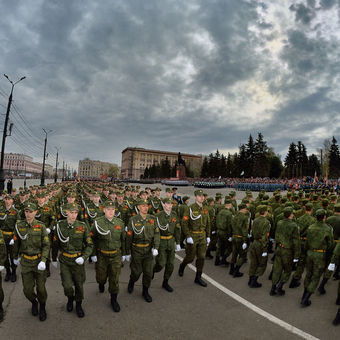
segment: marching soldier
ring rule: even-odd
[[[162,287],[169,292],[173,292],[173,289],[168,283],[173,271],[174,267],[174,263],[175,251],[180,251],[180,232],[181,234],[180,224],[178,219],[176,213],[172,212],[173,201],[166,197],[163,201],[163,206],[164,210],[160,212],[156,215],[156,219],[157,225],[160,231],[160,240],[159,253],[156,259],[156,263],[154,266],[153,272],[156,273],[161,271],[165,266],[164,276],[163,280]]]
[[[57,261],[58,251],[60,251],[59,258],[61,279],[65,295],[68,299],[67,306],[67,311],[70,312],[73,310],[73,301],[76,300],[76,312],[78,317],[82,318],[85,314],[82,308],[82,301],[84,298],[84,294],[83,285],[85,281],[85,272],[84,261],[88,259],[92,252],[93,244],[87,225],[83,222],[77,220],[77,216],[79,211],[79,206],[75,203],[70,203],[63,207],[67,215],[67,219],[58,221],[55,228],[55,233],[53,238],[52,255],[52,263],[55,268],[57,268]]]
[[[143,296],[146,302],[152,302],[152,298],[149,294],[148,290],[151,284],[153,268],[153,257],[158,255],[158,252],[160,241],[159,229],[156,225],[154,216],[148,214],[148,209],[149,209],[147,200],[138,199],[136,203],[139,213],[136,215],[130,218],[128,225],[126,239],[126,254],[127,252],[126,260],[129,261],[131,256],[131,273],[127,291],[131,294],[133,292],[135,283],[139,278],[143,272]]]
[[[39,312],[39,317],[40,321],[45,321],[47,316],[45,307],[47,298],[47,293],[45,285],[46,281],[46,261],[48,257],[50,246],[49,240],[45,225],[34,218],[37,212],[37,208],[36,203],[26,202],[25,207],[25,213],[26,219],[17,222],[13,239],[9,244],[13,244],[13,250],[14,264],[17,265],[21,262],[21,271],[24,295],[32,304],[32,316],[38,316],[38,300],[40,305]],[[36,285],[36,292],[33,290]],[[20,254],[20,260],[18,257]]]
[[[96,263],[96,279],[99,286],[100,293],[103,293],[105,289],[105,284],[108,279],[109,285],[109,292],[111,296],[111,304],[114,312],[120,312],[120,306],[117,301],[117,297],[119,290],[119,277],[121,269],[121,264],[125,257],[125,226],[122,220],[114,216],[116,210],[114,202],[107,200],[104,203],[104,215],[95,219],[91,230],[91,234],[94,244],[94,249],[93,254],[91,257],[93,262]]]
[[[186,265],[192,262],[196,255],[196,276],[194,282],[206,288],[207,284],[201,277],[204,265],[204,262],[207,246],[210,242],[210,222],[208,210],[203,205],[204,195],[202,190],[197,190],[194,192],[195,198],[195,204],[190,205],[189,209],[184,212],[182,223],[182,227],[186,240],[186,255],[179,268],[178,275],[183,276]]]

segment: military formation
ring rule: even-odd
[[[134,293],[136,281],[142,276],[142,296],[147,303],[153,302],[150,289],[154,277],[163,271],[162,288],[170,293],[174,290],[170,282],[175,266],[175,252],[185,249],[185,256],[178,269],[178,276],[183,277],[187,265],[195,261],[196,272],[194,283],[203,287],[208,286],[202,277],[205,260],[215,258],[214,265],[229,268],[229,274],[234,278],[243,277],[242,266],[249,260],[248,288],[262,288],[260,281],[267,268],[272,262],[272,268],[269,278],[272,284],[270,296],[285,296],[284,284],[289,284],[289,288],[294,289],[300,286],[304,274],[304,290],[299,304],[305,308],[311,305],[311,295],[317,291],[321,295],[325,294],[327,282],[332,278],[340,280],[340,205],[336,193],[329,190],[288,191],[284,195],[278,188],[270,198],[263,189],[254,200],[251,191],[245,191],[245,197],[237,204],[236,193],[232,191],[224,197],[220,192],[211,198],[201,189],[194,190],[192,198],[178,195],[176,188],[164,190],[146,187],[143,191],[139,186],[119,185],[111,183],[79,182],[52,184],[45,187],[20,188],[17,196],[3,192],[0,204],[0,272],[5,271],[4,281],[11,283],[17,282],[17,265],[21,267],[21,274],[24,295],[31,303],[31,313],[42,321],[47,319],[46,304],[47,300],[46,281],[50,274],[50,265],[60,269],[60,277],[66,300],[66,310],[71,313],[74,308],[79,318],[86,316],[81,303],[84,299],[84,284],[86,280],[85,261],[94,263],[99,292],[104,293],[107,287],[113,312],[119,312],[119,278],[124,262],[130,264],[130,277],[127,288],[129,294]],[[4,315],[2,304],[5,299],[0,278],[0,321]],[[340,307],[333,322],[334,326],[340,324]],[[336,304],[340,306],[340,282]]]

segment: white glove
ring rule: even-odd
[[[13,259],[13,263],[17,266],[18,266],[20,262],[20,258],[16,259]]]
[[[211,233],[212,235],[216,234],[216,231],[212,231]]]
[[[176,251],[177,252],[181,250],[180,244],[176,244],[175,252]]]
[[[38,268],[39,271],[43,271],[46,270],[46,266],[45,262],[41,261],[40,261],[37,268]]]
[[[189,244],[194,244],[194,242],[192,238],[193,237],[189,237],[186,239],[186,243]]]
[[[328,267],[329,272],[330,271],[334,271],[335,269],[335,264],[334,263],[330,263]]]
[[[14,239],[11,239],[9,243],[9,245],[14,245]]]
[[[250,234],[248,234],[248,238],[251,238],[253,236]]]
[[[131,258],[131,255],[126,255],[125,258],[126,261],[129,262]]]
[[[276,241],[272,238],[269,238],[270,243],[271,242],[272,242]]]
[[[75,262],[79,265],[83,265],[84,263],[84,258],[83,257],[80,257],[76,258]]]
[[[247,244],[245,243],[242,244],[242,248],[244,251],[247,247]]]
[[[299,260],[300,259],[293,259],[293,263],[297,263]]]
[[[126,258],[125,256],[122,256],[121,261],[124,262]]]
[[[263,252],[262,255],[262,257],[266,257],[268,255],[267,252]]]
[[[232,237],[229,237],[228,240],[230,242],[232,242]]]
[[[208,246],[210,242],[210,238],[208,236],[206,239],[207,244]]]
[[[4,266],[0,266],[0,272],[4,270],[5,267]]]
[[[53,267],[57,268],[58,266],[57,261],[53,261],[51,262],[53,266]]]
[[[129,231],[128,230],[128,227],[126,225],[125,227],[125,232]]]
[[[152,249],[152,254],[153,256],[157,256],[158,254],[158,250],[156,249]]]
[[[46,228],[47,235],[48,234],[52,233],[51,232],[50,228]]]
[[[97,261],[97,256],[91,256],[91,258],[92,262],[96,263]]]

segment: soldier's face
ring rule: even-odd
[[[34,219],[37,212],[38,211],[33,211],[26,209],[25,212],[25,216],[27,221],[30,222],[34,220],[32,219]]]
[[[45,201],[45,198],[43,197],[39,197],[38,199],[38,203],[39,205],[43,205]]]
[[[74,203],[75,199],[75,197],[67,197],[68,204],[69,203]]]
[[[172,198],[172,193],[171,192],[167,192],[165,193],[167,198]]]
[[[119,204],[122,204],[123,200],[123,196],[117,196],[117,200]]]
[[[160,191],[156,191],[155,193],[158,198],[160,197],[161,193]]]
[[[5,198],[5,201],[4,199],[6,206],[11,206],[13,203],[13,199],[9,198]]]
[[[115,212],[115,208],[113,207],[108,207],[103,209],[104,211],[105,217],[110,220],[112,220],[113,216],[114,218]]]
[[[171,211],[173,204],[171,203],[165,203],[163,204],[165,212],[167,212],[169,214]]]
[[[100,196],[93,196],[93,202],[97,204],[98,204],[100,200]]]
[[[71,223],[75,222],[76,218],[77,218],[78,212],[77,210],[69,210],[65,213],[67,213],[67,219],[69,223]]]
[[[195,196],[195,199],[197,203],[202,204],[204,200],[205,199],[203,195],[199,195]]]
[[[142,204],[137,206],[139,207],[138,208],[141,214],[147,214],[149,208],[147,204]]]

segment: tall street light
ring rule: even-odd
[[[46,131],[44,128],[43,130],[45,133],[45,137],[44,150],[43,165],[42,170],[41,181],[40,186],[44,186],[45,184],[45,165],[46,151],[47,141],[47,137],[48,133],[52,132],[52,130],[50,130]]]
[[[4,185],[5,179],[3,166],[4,166],[5,143],[6,141],[8,124],[11,105],[12,104],[13,90],[15,85],[26,78],[27,77],[23,77],[18,80],[19,81],[13,82],[12,82],[6,74],[4,74],[5,78],[11,83],[11,90],[10,95],[8,100],[8,104],[6,114],[3,132],[2,145],[1,149],[0,170],[0,195],[4,189]]]
[[[58,172],[58,153],[60,149],[60,148],[55,147],[56,151],[57,149],[56,160],[56,166],[55,175],[54,182],[57,183],[58,177],[57,170]]]

